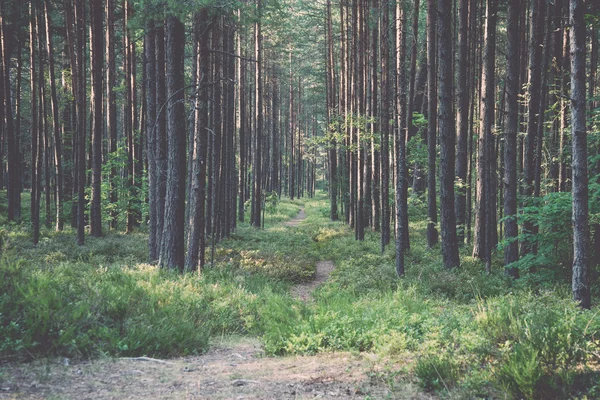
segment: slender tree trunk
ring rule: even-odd
[[[78,216],[78,245],[84,245],[85,223],[85,209],[86,205],[85,198],[86,165],[85,161],[86,145],[86,94],[85,59],[85,9],[83,0],[75,0],[76,4],[75,9],[77,31],[76,36],[77,68],[78,87],[77,113],[78,119],[77,123],[78,141],[78,146],[77,165],[78,171],[78,208],[77,212]]]
[[[389,48],[389,24],[389,3],[385,0],[382,5],[382,11],[380,35],[381,47],[381,95],[382,101],[380,115],[381,147],[381,203],[382,207],[381,216],[381,251],[383,252],[390,241],[390,221],[391,217],[390,213],[389,196],[390,179],[389,168],[390,168],[389,157],[390,152],[389,143],[390,111],[390,87],[392,84],[389,63],[390,59]]]
[[[209,98],[208,93],[208,76],[205,72],[210,70],[208,65],[209,55],[209,31],[208,10],[204,9],[195,16],[196,34],[195,41],[200,43],[197,64],[197,85],[198,95],[195,107],[195,117],[196,125],[194,131],[194,142],[192,158],[193,168],[192,166],[191,187],[189,204],[191,211],[188,226],[187,250],[185,266],[187,270],[201,270],[205,263],[206,231],[206,147],[207,147]]]
[[[114,0],[106,0],[106,37],[105,42],[106,67],[106,128],[109,142],[108,149],[109,154],[116,155],[117,147],[117,110],[116,95],[114,89],[116,85],[116,67],[114,41],[114,15],[115,9]],[[119,212],[117,204],[118,198],[116,185],[117,167],[112,167],[109,176],[111,212],[109,225],[111,229],[117,229]],[[155,249],[149,254],[154,254],[151,260],[157,259]]]
[[[457,77],[456,110],[457,145],[456,164],[456,169],[455,173],[457,180],[455,208],[457,227],[457,239],[460,246],[464,245],[465,234],[466,212],[466,193],[469,183],[467,180],[468,162],[468,132],[469,92],[467,75],[468,55],[468,0],[460,0],[459,10],[458,47]]]
[[[157,182],[158,174],[156,151],[156,132],[155,127],[157,102],[156,101],[156,60],[155,53],[156,49],[155,36],[155,25],[154,21],[150,20],[146,22],[146,34],[144,40],[145,68],[145,80],[146,110],[145,126],[147,141],[148,173],[149,227],[148,225],[149,235],[148,241],[149,259],[151,262],[158,259],[159,243],[157,243],[157,220],[158,212],[157,208],[158,186]]]
[[[586,56],[585,5],[583,0],[570,0],[570,11],[569,15],[570,27],[571,83],[571,121],[572,143],[573,214],[572,215],[574,243],[572,287],[574,300],[583,308],[590,308],[591,304],[588,265],[590,258],[588,210],[587,144],[586,105],[586,77],[585,72]]]
[[[452,38],[450,18],[440,18],[438,33],[439,87],[438,94],[440,141],[440,200],[441,210],[440,217],[441,227],[443,264],[445,268],[450,269],[460,266],[456,228],[456,221],[454,203],[455,140],[455,124],[453,110],[452,86],[453,82],[452,69],[453,59],[451,42]],[[452,0],[438,0],[438,12],[443,16],[451,16],[452,8]],[[493,0],[488,0],[488,5]]]
[[[328,48],[327,52],[328,74],[328,94],[327,98],[328,104],[328,108],[327,119],[328,129],[332,129],[333,119],[338,119],[337,103],[335,93],[336,88],[335,79],[335,63],[333,39],[331,4],[331,0],[327,0],[327,34]],[[329,144],[329,175],[330,215],[331,220],[335,222],[338,218],[337,201],[337,192],[338,188],[337,181],[337,162],[336,141],[334,136]],[[337,125],[335,130],[331,133],[333,137],[337,132]]]
[[[156,58],[156,96],[157,112],[155,132],[156,136],[155,141],[156,148],[157,172],[157,192],[156,207],[157,211],[156,232],[156,242],[157,252],[156,256],[160,258],[160,250],[162,246],[162,234],[164,226],[165,208],[167,184],[167,142],[166,119],[168,107],[170,103],[166,104],[165,48],[165,35],[164,26],[157,26],[155,42],[156,48],[155,54]]]
[[[17,135],[15,128],[13,113],[10,73],[10,54],[9,50],[5,17],[2,13],[4,7],[0,6],[0,59],[2,63],[2,74],[0,75],[3,80],[4,98],[4,114],[8,159],[7,165],[8,179],[7,183],[8,195],[8,221],[19,221],[21,217],[21,199],[19,169],[19,152],[17,146]]]
[[[535,166],[534,152],[540,113],[540,99],[542,59],[542,48],[544,33],[543,21],[545,20],[545,12],[546,8],[544,0],[532,0],[531,7],[530,28],[529,63],[528,92],[528,120],[524,151],[525,195],[530,197],[533,193],[533,189]],[[521,251],[524,256],[533,250],[533,243],[527,240],[521,241]],[[525,221],[523,227],[523,233],[530,236],[534,231],[534,227],[531,221]]]
[[[166,51],[165,58],[166,62],[167,114],[168,157],[167,168],[167,186],[165,200],[165,211],[159,265],[164,268],[177,269],[183,269],[185,252],[184,245],[184,227],[185,207],[186,139],[184,97],[184,62],[185,32],[183,23],[175,16],[169,15],[166,19],[165,27],[166,39]]]
[[[50,84],[51,98],[52,122],[54,138],[54,151],[56,186],[56,220],[55,229],[60,232],[63,228],[63,175],[62,152],[62,139],[60,134],[59,113],[59,106],[55,80],[54,53],[52,43],[51,24],[49,12],[48,0],[44,0],[44,10],[46,34],[46,51],[48,59],[49,78]]]
[[[395,147],[396,159],[395,184],[396,232],[396,272],[399,277],[403,276],[405,272],[405,265],[404,254],[407,249],[406,246],[408,234],[405,222],[408,218],[407,199],[405,194],[408,183],[406,164],[406,133],[407,129],[406,84],[406,72],[405,68],[406,48],[406,34],[405,30],[406,18],[403,8],[403,2],[399,1],[396,5],[396,81],[397,107],[398,119],[396,123]]]
[[[263,106],[262,67],[262,28],[261,24],[262,12],[262,0],[257,0],[257,7],[258,21],[255,27],[255,57],[256,61],[255,72],[255,115],[256,119],[255,140],[255,151],[253,171],[253,192],[252,203],[253,211],[251,224],[257,228],[261,227],[262,192],[261,188],[262,172],[262,145],[263,115],[262,110]]]
[[[102,234],[101,191],[102,144],[103,119],[102,110],[102,101],[103,49],[102,36],[103,28],[102,24],[103,18],[103,7],[102,0],[92,0],[90,14],[91,18],[92,68],[92,93],[91,100],[93,109],[92,152],[92,180],[91,203],[90,217],[91,235],[99,238]]]
[[[506,87],[506,103],[507,111],[505,125],[504,166],[504,237],[506,244],[504,248],[504,264],[507,266],[517,261],[519,256],[518,252],[517,197],[517,138],[519,126],[519,105],[518,101],[519,85],[519,27],[519,13],[520,9],[519,0],[510,0],[508,4],[507,25],[507,64]],[[514,278],[519,278],[519,269],[511,266],[505,269],[506,273]]]
[[[39,37],[37,32],[34,3],[30,3],[29,7],[30,15],[30,40],[29,44],[30,56],[30,79],[31,117],[31,205],[30,209],[33,232],[33,245],[37,246],[40,234],[39,195],[40,190],[39,185],[38,162],[39,146],[38,138],[39,134],[38,115],[38,111],[37,107],[38,101],[36,68],[35,55],[35,44]]]
[[[428,4],[427,21],[427,53],[428,87],[427,91],[428,105],[428,111],[427,115],[428,123],[427,132],[428,160],[428,214],[427,237],[428,247],[432,247],[438,242],[437,221],[436,177],[436,160],[437,150],[436,146],[437,126],[437,71],[436,53],[437,49],[436,45],[437,7],[437,0],[427,0]],[[443,17],[449,19],[449,15]]]

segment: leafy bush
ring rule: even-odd
[[[415,367],[415,373],[422,387],[427,390],[440,390],[444,389],[448,390],[457,384],[461,373],[460,368],[454,357],[447,353],[427,355],[418,360]]]
[[[575,378],[580,373],[589,353],[590,338],[600,333],[590,319],[594,319],[589,312],[580,311],[571,300],[557,298],[554,293],[546,293],[540,296],[508,296],[488,301],[480,305],[476,320],[479,327],[489,340],[497,345],[497,355],[500,361],[497,372],[499,384],[504,388],[509,389],[516,397],[533,398],[542,398],[555,397],[561,393],[566,397],[574,388]]]

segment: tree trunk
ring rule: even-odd
[[[183,23],[176,16],[168,15],[165,22],[166,48],[165,58],[166,62],[167,114],[168,159],[167,166],[167,184],[165,202],[165,211],[159,265],[164,268],[175,269],[183,269],[185,259],[184,234],[185,201],[186,145],[185,113],[184,104],[184,62],[185,32]]]
[[[519,105],[518,101],[519,85],[519,20],[519,0],[510,0],[508,4],[507,23],[507,62],[506,85],[506,103],[507,111],[505,123],[504,168],[504,239],[506,243],[504,250],[504,264],[507,266],[517,261],[519,256],[518,252],[517,197],[517,138],[519,126]],[[515,278],[519,277],[519,269],[512,266],[505,269],[505,273]]]
[[[253,209],[251,225],[257,228],[261,227],[262,192],[261,188],[262,172],[262,151],[263,109],[262,64],[262,0],[257,0],[257,16],[258,20],[255,26],[255,58],[256,62],[255,71],[255,116],[256,120],[255,135],[255,150],[253,172],[253,188],[252,205]]]
[[[192,157],[192,163],[191,190],[189,196],[190,218],[188,225],[187,252],[185,266],[186,270],[201,270],[205,263],[206,231],[206,148],[207,147],[209,98],[208,93],[208,76],[205,72],[210,70],[208,65],[209,55],[209,30],[208,11],[204,9],[195,16],[196,34],[195,41],[199,43],[199,52],[197,56],[197,87],[198,95],[195,107],[195,116],[194,143]]]
[[[146,124],[145,128],[147,140],[148,180],[149,220],[148,226],[149,236],[148,240],[149,258],[151,262],[157,260],[159,247],[157,241],[157,220],[158,212],[157,208],[158,186],[157,182],[158,174],[156,151],[156,133],[155,126],[157,105],[156,100],[156,60],[155,53],[156,49],[155,36],[155,25],[154,21],[150,20],[146,22],[146,34],[144,39],[145,73],[146,116],[145,120]]]
[[[103,19],[103,7],[102,0],[92,0],[90,14],[91,18],[92,68],[92,92],[91,99],[93,110],[92,149],[92,182],[90,220],[91,236],[100,237],[102,233],[101,192],[102,145],[103,119],[102,95],[103,91],[102,86],[103,64],[103,46],[102,39],[103,27],[102,23]]]
[[[570,27],[571,83],[571,119],[572,146],[573,212],[572,216],[574,241],[572,289],[574,299],[583,308],[590,308],[591,304],[588,265],[590,259],[588,209],[587,147],[586,102],[586,77],[585,73],[586,53],[585,5],[583,0],[570,0],[570,11],[569,15]]]
[[[55,228],[57,232],[63,229],[63,177],[62,150],[62,139],[60,134],[59,115],[59,108],[55,77],[54,58],[52,42],[51,25],[49,10],[48,0],[44,0],[44,10],[46,34],[46,47],[51,95],[52,122],[54,138],[54,153],[56,185],[56,219]]]
[[[455,209],[457,228],[457,241],[460,246],[464,245],[465,234],[466,212],[466,193],[469,183],[467,180],[468,162],[468,132],[469,92],[467,75],[468,55],[468,0],[460,0],[459,13],[458,43],[457,82],[456,105],[457,152],[456,155],[456,167],[455,174],[458,181],[456,191]]]
[[[406,35],[405,31],[406,19],[402,2],[397,2],[396,7],[396,79],[397,107],[398,118],[396,124],[395,146],[396,160],[395,182],[396,234],[396,272],[399,277],[404,276],[405,270],[405,265],[404,254],[407,249],[406,244],[408,240],[408,236],[407,223],[408,215],[406,191],[408,184],[406,164],[406,132],[407,128],[406,85],[406,74],[404,62],[406,57]]]
[[[38,246],[40,231],[39,216],[39,176],[38,172],[39,138],[38,111],[37,107],[38,101],[38,97],[36,80],[37,80],[35,64],[35,43],[39,38],[35,21],[35,11],[34,4],[30,3],[29,7],[30,13],[30,40],[29,44],[30,56],[30,79],[31,117],[31,205],[30,209],[33,232],[33,245]]]
[[[10,72],[10,55],[7,34],[7,30],[5,18],[2,14],[2,7],[0,7],[0,59],[2,63],[2,73],[0,76],[3,80],[4,114],[8,159],[7,165],[8,179],[7,183],[8,195],[8,221],[19,221],[21,217],[21,199],[20,188],[19,161],[17,143],[17,135],[14,122],[11,87]]]
[[[438,39],[439,81],[438,99],[439,109],[440,151],[440,201],[441,211],[440,215],[443,263],[445,268],[450,269],[460,266],[456,229],[456,221],[454,203],[455,140],[455,124],[452,103],[453,105],[452,90],[453,81],[452,70],[453,61],[451,39],[452,41],[451,21],[448,17],[439,19]],[[451,16],[452,8],[452,0],[438,0],[438,12],[443,16]],[[488,0],[488,5],[493,0]]]
[[[427,0],[428,4],[427,21],[427,55],[428,87],[427,91],[428,105],[427,121],[428,119],[427,135],[428,157],[428,212],[427,239],[428,247],[432,247],[438,242],[437,221],[436,177],[436,160],[437,150],[436,146],[437,126],[437,76],[436,50],[437,4],[437,0]],[[449,15],[443,17],[449,19]]]
[[[117,147],[117,110],[116,95],[114,89],[116,85],[116,67],[114,41],[114,15],[115,9],[114,0],[106,0],[106,41],[105,45],[106,49],[106,105],[106,128],[109,142],[108,149],[108,154],[116,155]],[[118,223],[119,212],[117,204],[118,198],[116,185],[117,167],[112,167],[109,175],[111,211],[109,225],[111,229],[117,229]],[[155,256],[150,259],[156,260],[156,249],[150,251]]]

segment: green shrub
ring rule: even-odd
[[[415,375],[419,379],[419,383],[425,390],[448,390],[456,385],[461,375],[460,367],[456,360],[451,354],[445,352],[441,354],[434,354],[424,356],[417,361],[415,368]]]

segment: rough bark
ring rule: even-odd
[[[584,18],[585,14],[585,4],[583,0],[570,0],[570,9],[569,16],[570,26],[571,86],[571,119],[572,149],[573,209],[572,218],[574,241],[572,288],[574,300],[583,308],[590,308],[591,304],[588,265],[590,257],[588,210],[588,199],[586,109],[586,31]]]
[[[103,119],[103,109],[102,100],[103,90],[102,86],[103,64],[103,18],[103,7],[102,0],[92,0],[90,14],[91,20],[92,84],[92,92],[91,99],[93,111],[92,140],[92,177],[91,198],[90,221],[90,234],[95,237],[100,237],[102,233],[101,192],[102,145]]]
[[[428,214],[427,237],[428,247],[432,247],[438,242],[437,221],[436,177],[436,159],[437,151],[436,147],[437,125],[437,73],[436,50],[437,4],[436,0],[428,0],[427,23],[427,67],[428,73],[427,86],[428,109],[427,118],[428,122],[427,131],[428,161],[428,182],[427,186],[428,190]]]
[[[510,0],[508,4],[507,21],[507,62],[506,85],[506,108],[504,156],[504,177],[503,181],[504,189],[504,238],[505,242],[504,253],[504,265],[508,266],[518,260],[518,242],[517,237],[518,233],[517,216],[517,138],[519,126],[519,102],[518,104],[520,62],[519,57],[519,0]],[[519,269],[512,266],[504,270],[506,273],[514,278],[519,278]]]
[[[185,37],[184,25],[177,17],[170,15],[166,18],[165,29],[166,41],[165,50],[167,100],[167,135],[168,139],[167,184],[165,200],[165,211],[159,265],[164,268],[175,269],[183,269],[185,259],[184,238],[185,199],[186,147],[186,139],[184,99],[184,55]]]
[[[455,140],[455,124],[452,103],[453,105],[452,90],[453,81],[452,70],[453,58],[451,40],[452,42],[451,19],[442,17],[439,21],[438,38],[439,82],[438,95],[440,142],[440,200],[441,244],[444,268],[448,269],[455,268],[460,266],[456,228],[456,221],[454,203]],[[452,0],[438,0],[438,12],[443,16],[451,16],[452,8]],[[488,0],[488,5],[493,0]]]

